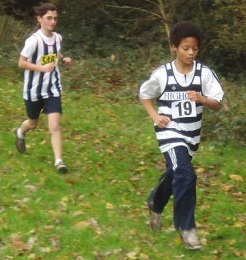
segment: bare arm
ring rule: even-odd
[[[198,92],[194,91],[187,91],[189,99],[192,101],[194,101],[200,103],[209,108],[215,111],[219,111],[222,107],[222,104],[216,100],[214,99],[209,99],[204,96],[200,95]]]
[[[170,121],[170,120],[167,116],[161,115],[159,115],[157,111],[153,105],[153,103],[151,99],[141,99],[140,97],[140,100],[142,104],[146,110],[148,114],[152,120],[158,127],[162,128],[166,127],[166,126]]]
[[[50,72],[54,70],[55,64],[53,63],[49,63],[45,65],[35,64],[29,62],[27,58],[21,55],[19,59],[18,66],[23,69],[32,71],[45,72]]]

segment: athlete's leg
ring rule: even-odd
[[[43,105],[42,101],[37,101],[33,102],[28,100],[24,100],[26,109],[26,112],[28,119],[23,122],[17,132],[20,138],[25,136],[25,135],[28,131],[36,128],[38,124],[39,118],[40,113],[43,107]]]
[[[62,159],[62,136],[60,126],[60,113],[51,113],[49,114],[48,115],[48,127],[51,134],[51,142],[54,154],[55,160],[56,161],[60,159]]]
[[[148,200],[148,208],[157,213],[161,213],[168,202],[170,197],[172,194],[172,185],[173,173],[168,154],[165,153],[164,155],[166,159],[166,172],[160,177],[158,185],[153,189],[149,195]]]
[[[17,128],[16,133],[16,139],[15,144],[17,149],[20,153],[24,153],[26,151],[25,140],[25,136],[28,131],[33,129],[37,127],[39,119],[40,112],[42,108],[42,102],[38,101],[33,102],[28,100],[23,101],[25,102],[26,111],[28,119],[23,122],[19,128]]]
[[[189,229],[195,228],[195,216],[196,194],[196,175],[191,162],[192,157],[188,153],[187,147],[181,146],[180,147],[176,147],[170,150],[169,153],[172,157],[173,163],[173,168],[174,174],[173,178],[172,187],[174,199],[174,224],[176,229],[187,230],[191,230]]]
[[[28,131],[36,128],[38,124],[39,119],[28,119],[24,121],[21,125],[19,129],[20,129],[19,132],[24,138],[25,135]]]

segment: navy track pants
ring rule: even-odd
[[[149,195],[148,200],[148,207],[153,211],[157,213],[161,213],[168,202],[171,195],[173,195],[174,225],[177,230],[189,230],[195,227],[195,216],[196,194],[196,181],[197,177],[191,162],[192,158],[188,153],[187,147],[183,146],[175,147],[164,153],[165,161],[166,159],[166,171],[161,177],[157,186],[153,189]]]

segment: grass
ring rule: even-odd
[[[192,252],[185,250],[180,242],[178,233],[173,229],[172,216],[172,200],[164,211],[163,231],[155,234],[150,232],[148,226],[148,213],[145,202],[149,191],[155,184],[164,167],[153,132],[151,123],[138,100],[112,99],[91,93],[85,90],[68,90],[64,92],[62,122],[64,141],[64,159],[70,171],[68,175],[58,175],[54,169],[53,157],[47,127],[46,117],[42,115],[39,128],[27,135],[27,154],[18,154],[14,146],[14,133],[16,128],[25,117],[24,106],[21,97],[21,84],[0,80],[0,117],[1,121],[0,138],[1,155],[0,160],[0,177],[1,187],[0,210],[0,259],[35,259],[60,260],[73,259],[80,260],[105,259],[109,260],[134,259],[146,260],[151,259],[242,259],[246,258],[245,243],[245,204],[244,200],[245,190],[245,148],[240,149],[233,143],[225,147],[209,140],[201,144],[200,150],[194,158],[194,163],[198,176],[198,195],[197,212],[198,232],[204,245],[202,251]]]

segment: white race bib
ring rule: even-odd
[[[192,117],[196,117],[197,115],[196,110],[196,106],[195,101],[185,100],[181,100],[172,103],[172,118],[174,119],[179,118]]]

